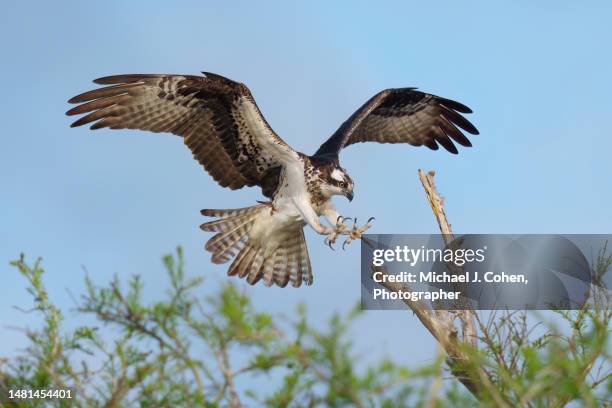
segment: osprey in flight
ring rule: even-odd
[[[217,232],[204,246],[211,253],[213,263],[223,263],[233,259],[227,275],[238,275],[252,285],[261,280],[268,286],[275,284],[284,288],[289,282],[295,287],[312,284],[313,278],[303,228],[307,223],[318,233],[326,236],[326,242],[331,246],[339,235],[347,235],[347,241],[358,238],[370,225],[347,227],[331,201],[333,195],[343,195],[352,201],[354,182],[339,164],[339,152],[346,146],[360,142],[405,143],[437,150],[440,145],[452,153],[458,153],[453,141],[465,146],[472,145],[459,128],[471,134],[478,134],[477,129],[459,113],[471,113],[470,109],[461,103],[418,91],[414,88],[386,89],[375,95],[349,117],[312,156],[296,151],[279,137],[265,120],[247,86],[216,74],[205,72],[203,76],[134,74],[103,77],[93,82],[106,86],[73,97],[69,102],[80,104],[67,112],[68,115],[87,114],[73,123],[73,127],[93,122],[91,128],[134,129],[173,133],[181,137],[196,159],[221,186],[236,190],[246,186],[259,186],[270,201],[239,209],[204,209],[201,214],[217,218],[201,225],[202,230]],[[321,224],[319,216],[324,216],[330,225]]]

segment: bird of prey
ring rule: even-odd
[[[181,137],[196,159],[220,186],[238,189],[247,186],[259,186],[269,201],[260,201],[255,205],[237,209],[203,209],[202,215],[217,218],[201,225],[202,230],[216,232],[204,247],[212,253],[212,263],[224,263],[233,259],[227,275],[243,277],[251,286],[261,280],[267,286],[312,285],[313,277],[303,230],[307,224],[318,233],[326,236],[326,242],[331,246],[339,236],[347,236],[348,241],[359,238],[370,225],[370,221],[360,228],[355,222],[350,228],[331,202],[332,195],[342,195],[352,201],[354,182],[339,162],[339,153],[346,146],[360,142],[405,143],[437,150],[440,145],[453,154],[458,152],[453,140],[464,147],[472,145],[460,129],[476,136],[478,130],[459,113],[471,113],[470,109],[461,103],[409,88],[386,89],[373,96],[346,120],[332,136],[311,156],[292,148],[275,133],[262,114],[247,86],[217,74],[204,72],[202,76],[137,74],[109,76],[97,79],[93,82],[105,86],[71,98],[68,102],[80,104],[68,111],[68,115],[86,114],[73,123],[72,127],[93,123],[90,128],[133,129],[172,133]],[[320,217],[325,217],[328,226],[321,222]]]

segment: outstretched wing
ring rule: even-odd
[[[457,112],[472,113],[470,109],[464,105],[454,101],[418,91],[414,88],[385,89],[373,97],[355,112],[316,152],[315,156],[337,157],[341,149],[349,145],[360,142],[372,141],[382,143],[406,143],[416,146],[424,145],[436,151],[439,144],[452,153],[458,153],[453,140],[464,146],[471,146],[470,142],[459,128],[474,135],[478,134],[478,130],[466,119]]]
[[[276,188],[281,167],[297,161],[297,153],[272,130],[258,108],[249,90],[245,85],[212,73],[203,73],[205,76],[136,74],[112,76],[96,79],[95,83],[108,86],[80,94],[68,102],[81,104],[68,111],[68,115],[86,114],[71,125],[75,127],[93,122],[91,129],[107,128],[116,129],[128,128],[171,133],[181,136],[195,157],[221,186],[233,189],[257,185],[262,186],[266,195],[270,196]]]

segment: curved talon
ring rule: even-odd
[[[333,244],[335,241],[335,237],[332,239],[329,238],[329,236],[325,238],[324,243],[328,246],[329,246],[331,250],[335,251],[334,247],[333,249]]]
[[[343,224],[348,220],[352,220],[352,218],[348,217],[344,217],[340,215],[337,219],[336,222],[336,226],[339,226]]]
[[[346,217],[339,215],[336,220],[335,225],[324,241],[324,242],[331,250],[335,251],[333,244],[335,244],[337,238],[341,235],[346,235],[347,237],[345,241],[343,242],[342,249],[345,250],[346,246],[350,244],[353,240],[361,238],[361,234],[365,229],[369,228],[369,225],[365,226],[361,228],[357,225],[357,218],[354,219],[349,217]],[[344,223],[347,221],[353,221],[353,225],[349,227]]]
[[[364,239],[363,234],[372,226],[371,224],[375,217],[370,217],[367,222],[367,223],[360,227],[358,226],[357,222],[357,218],[355,218],[352,227],[345,232],[344,235],[348,235],[346,239],[342,245],[342,249],[345,250],[347,245],[349,245],[353,241],[359,239]]]

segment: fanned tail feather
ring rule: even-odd
[[[269,204],[259,204],[254,206],[236,209],[206,209],[201,211],[203,215],[220,218],[200,225],[203,230],[217,232],[205,245],[205,249],[212,252],[212,262],[223,263],[235,258],[228,270],[228,275],[245,278],[249,284],[253,285],[262,280],[265,286],[277,285],[284,288],[290,281],[292,286],[299,287],[303,283],[309,285],[313,282],[311,267],[303,231],[303,224],[296,222],[279,222]]]
[[[213,221],[208,222],[201,225],[201,228],[206,231],[217,232],[221,232],[226,231],[234,227],[236,223],[241,223],[241,222],[249,219],[251,217],[248,215],[243,215],[241,216],[236,216],[232,223],[227,222],[227,218],[223,218]]]

